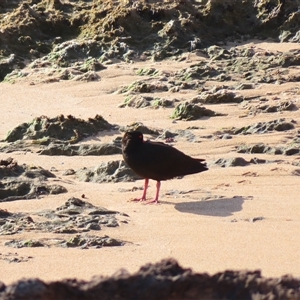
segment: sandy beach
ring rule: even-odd
[[[126,126],[134,122],[141,122],[147,127],[162,131],[186,130],[191,126],[195,127],[194,134],[199,138],[199,142],[191,142],[183,138],[175,138],[174,147],[194,157],[206,159],[210,171],[162,182],[160,205],[145,205],[129,201],[142,193],[143,181],[109,183],[80,182],[73,176],[63,175],[67,169],[90,168],[111,160],[122,160],[122,154],[99,156],[54,156],[40,155],[35,152],[18,151],[11,153],[1,153],[1,159],[13,158],[20,164],[35,165],[54,172],[56,177],[48,179],[50,183],[59,183],[69,191],[63,194],[42,196],[36,199],[1,202],[0,209],[13,213],[28,213],[34,221],[39,219],[33,213],[46,209],[54,209],[62,205],[71,197],[77,197],[94,205],[127,214],[116,228],[103,227],[101,231],[92,234],[106,235],[126,242],[123,246],[87,249],[52,247],[35,247],[14,248],[5,246],[5,242],[13,239],[32,240],[58,237],[55,233],[29,231],[10,235],[0,235],[0,258],[1,280],[7,285],[21,278],[37,277],[46,281],[74,278],[89,280],[93,275],[111,275],[123,268],[135,273],[144,263],[154,263],[169,257],[175,258],[183,266],[198,272],[214,273],[226,270],[260,270],[265,277],[278,277],[288,273],[298,278],[300,274],[299,260],[300,256],[300,207],[299,203],[300,187],[299,183],[300,167],[299,155],[280,155],[261,153],[236,153],[235,148],[243,144],[253,145],[259,143],[275,146],[289,143],[299,130],[300,82],[261,84],[252,89],[238,90],[239,94],[245,97],[268,97],[276,100],[292,100],[298,110],[269,113],[245,114],[245,109],[238,103],[204,105],[224,115],[190,121],[180,120],[175,121],[170,118],[173,108],[147,108],[118,107],[124,100],[124,95],[115,92],[122,87],[142,78],[135,73],[139,68],[154,68],[170,74],[199,62],[204,58],[192,53],[182,62],[175,61],[122,63],[110,65],[104,70],[98,72],[101,80],[93,82],[75,82],[35,83],[35,77],[14,83],[0,83],[1,104],[4,112],[1,118],[0,139],[5,139],[8,131],[23,123],[43,115],[51,118],[62,114],[84,119],[100,115],[111,124]],[[266,122],[281,118],[296,121],[292,130],[271,132],[262,134],[234,135],[231,139],[213,138],[203,138],[226,128],[237,128],[260,122]],[[264,163],[224,168],[212,163],[221,158],[228,159],[240,156],[248,161],[257,158],[267,161]],[[104,131],[83,140],[78,144],[109,142],[124,134],[117,131]],[[274,51],[285,51],[300,48],[298,44],[250,43],[245,46]],[[182,90],[176,93],[167,92],[155,92],[156,96],[176,98],[183,102],[196,96],[198,90]],[[148,196],[153,197],[155,193],[155,181],[150,181]],[[299,65],[290,71],[299,72]],[[150,134],[145,137],[155,139]],[[60,235],[68,238],[68,234]]]

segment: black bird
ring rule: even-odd
[[[206,164],[203,159],[195,159],[168,145],[160,142],[144,141],[142,132],[137,131],[131,131],[124,134],[122,141],[122,151],[124,160],[134,172],[145,179],[144,189],[142,197],[134,200],[135,201],[145,201],[149,180],[150,179],[157,180],[156,191],[156,196],[154,200],[146,203],[158,203],[161,181],[171,179],[175,177],[202,172],[208,170]]]

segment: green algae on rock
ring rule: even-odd
[[[184,51],[192,51],[228,41],[250,39],[254,37],[267,38],[291,42],[299,42],[299,16],[298,12],[299,1],[278,1],[272,0],[252,1],[248,0],[242,2],[237,6],[235,1],[153,1],[149,3],[143,0],[135,1],[49,1],[19,0],[17,1],[1,1],[0,6],[0,56],[5,62],[0,70],[0,78],[1,82],[12,70],[17,70],[13,77],[6,80],[13,80],[27,64],[36,60],[39,67],[44,68],[45,64],[55,69],[69,66],[82,68],[91,57],[99,61],[97,63],[117,61],[124,61],[128,62],[139,57],[151,58],[155,61],[180,54]],[[214,47],[208,52],[215,58],[227,58],[227,50]],[[29,72],[23,72],[23,76],[27,76]]]
[[[143,108],[148,107],[156,109],[162,107],[172,107],[174,103],[177,100],[171,100],[158,97],[145,96],[139,95],[135,95],[131,96],[127,96],[124,102],[119,105],[118,107],[122,108],[126,107]]]
[[[210,117],[218,115],[213,111],[202,106],[195,104],[187,102],[183,102],[185,103],[181,103],[176,106],[171,118],[179,120],[187,120],[185,121],[195,120],[199,119],[203,117]]]

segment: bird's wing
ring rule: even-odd
[[[206,170],[206,167],[198,160],[190,157],[185,154],[177,149],[165,144],[157,142],[148,142],[150,141],[144,143],[138,152],[135,156],[135,161],[134,165],[133,170],[140,175],[147,178],[151,178],[157,180],[164,180],[179,176],[200,172]]]

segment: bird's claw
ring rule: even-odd
[[[155,200],[151,200],[144,203],[142,203],[146,205],[151,204],[160,204],[158,200],[154,199]]]
[[[144,198],[135,198],[128,201],[133,202],[143,202],[147,200]]]

